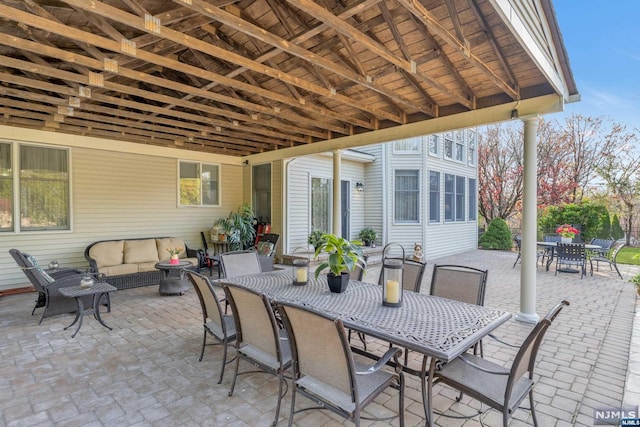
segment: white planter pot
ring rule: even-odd
[[[568,237],[561,237],[561,243],[572,243],[572,238]]]

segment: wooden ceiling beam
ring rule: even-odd
[[[288,97],[228,78],[212,72],[138,49],[135,56],[140,59],[181,72],[186,72],[209,81],[215,81],[242,90],[270,98],[296,108],[305,109],[316,114],[321,114],[342,121],[346,119],[345,115],[329,110],[318,108],[312,105],[301,105],[298,100]],[[60,25],[55,22],[8,7],[0,4],[0,16],[38,28],[48,30],[62,36],[86,41],[102,48],[115,52],[121,52],[121,44],[87,32],[70,27]],[[371,130],[371,123],[349,117],[349,123]],[[277,115],[279,111],[272,111],[270,115]]]
[[[217,47],[183,33],[177,32],[167,27],[160,25],[160,30],[158,36],[192,48],[200,50],[206,53],[244,66],[254,71],[272,78],[295,85],[310,92],[329,97],[336,101],[352,107],[401,124],[401,118],[382,110],[365,106],[346,96],[333,93],[313,83],[301,79],[288,73],[284,73],[244,57]],[[121,23],[135,28],[142,31],[148,31],[145,26],[144,19],[135,16],[96,0],[88,3],[84,0],[61,0],[68,4],[85,9],[90,12],[99,14]]]
[[[420,21],[427,27],[427,31],[433,32],[443,39],[447,44],[462,52],[467,59],[480,71],[511,98],[515,100],[520,98],[519,90],[512,87],[499,76],[481,60],[472,53],[464,42],[459,40],[446,29],[432,13],[417,0],[399,0],[397,1],[405,7]]]

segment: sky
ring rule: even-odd
[[[640,22],[640,0],[552,0],[576,84],[582,101],[565,105],[565,112],[544,116],[549,119],[562,120],[566,115],[575,114],[594,117],[605,117],[628,126],[629,132],[636,128],[640,133]]]

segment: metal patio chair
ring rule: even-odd
[[[271,303],[265,295],[233,285],[223,284],[227,298],[232,308],[237,332],[236,345],[236,359],[234,375],[229,393],[229,396],[233,395],[239,371],[240,360],[245,360],[262,371],[276,376],[279,380],[279,386],[278,397],[273,425],[277,425],[282,398],[286,390],[284,373],[291,365],[291,351],[290,342],[285,330],[279,328]],[[252,373],[256,371],[248,371],[242,373]]]
[[[199,361],[202,361],[208,334],[218,341],[212,344],[218,344],[223,346],[223,352],[222,363],[218,385],[222,382],[225,366],[233,360],[227,361],[228,348],[228,344],[236,340],[236,329],[235,322],[232,315],[225,314],[222,308],[220,299],[208,278],[191,270],[187,274],[196,291],[202,308],[203,320],[203,338],[201,351]]]
[[[245,275],[258,274],[262,272],[261,264],[258,258],[258,254],[252,250],[246,250],[242,251],[233,251],[220,254],[220,262],[222,274],[225,278],[231,278]]]
[[[399,404],[398,408],[399,425],[404,427],[404,379],[401,367],[398,363],[398,356],[402,353],[401,349],[393,347],[371,366],[355,361],[346,334],[342,321],[295,305],[278,304],[278,310],[281,314],[291,342],[293,359],[293,373],[291,403],[289,426],[293,424],[297,393],[305,396],[320,405],[318,409],[328,409],[349,419],[359,426],[361,419],[369,419],[361,415],[363,409],[390,386],[399,389]],[[397,367],[396,372],[390,372],[384,367],[393,358]],[[312,408],[305,408],[298,411],[306,410]]]
[[[569,305],[568,301],[563,301],[548,312],[546,316],[535,326],[521,344],[510,368],[505,367],[500,363],[495,363],[477,356],[466,353],[452,361],[441,366],[434,374],[434,381],[443,383],[501,412],[503,416],[503,426],[506,427],[509,419],[519,407],[521,402],[529,395],[530,407],[534,426],[538,426],[535,412],[533,392],[535,381],[533,377],[537,353],[547,330],[562,308]]]
[[[586,275],[587,263],[587,255],[584,243],[564,243],[558,242],[555,249],[556,267],[555,276],[559,272],[576,272],[569,267],[573,266],[578,267],[581,274],[581,278]]]
[[[615,269],[616,272],[621,279],[623,278],[617,266],[617,261],[616,261],[619,251],[625,246],[625,242],[621,241],[616,241],[612,246],[609,251],[608,251],[602,255],[592,255],[589,259],[591,266],[591,271],[593,274],[593,264],[596,263],[596,271],[599,271],[599,263],[604,263],[609,264],[611,270]]]

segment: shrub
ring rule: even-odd
[[[616,240],[620,239],[624,236],[624,232],[621,227],[618,215],[614,214],[611,227],[611,237]]]
[[[482,249],[510,250],[512,246],[512,238],[511,233],[505,221],[500,218],[494,218],[489,225],[485,233],[480,237],[479,244]]]

